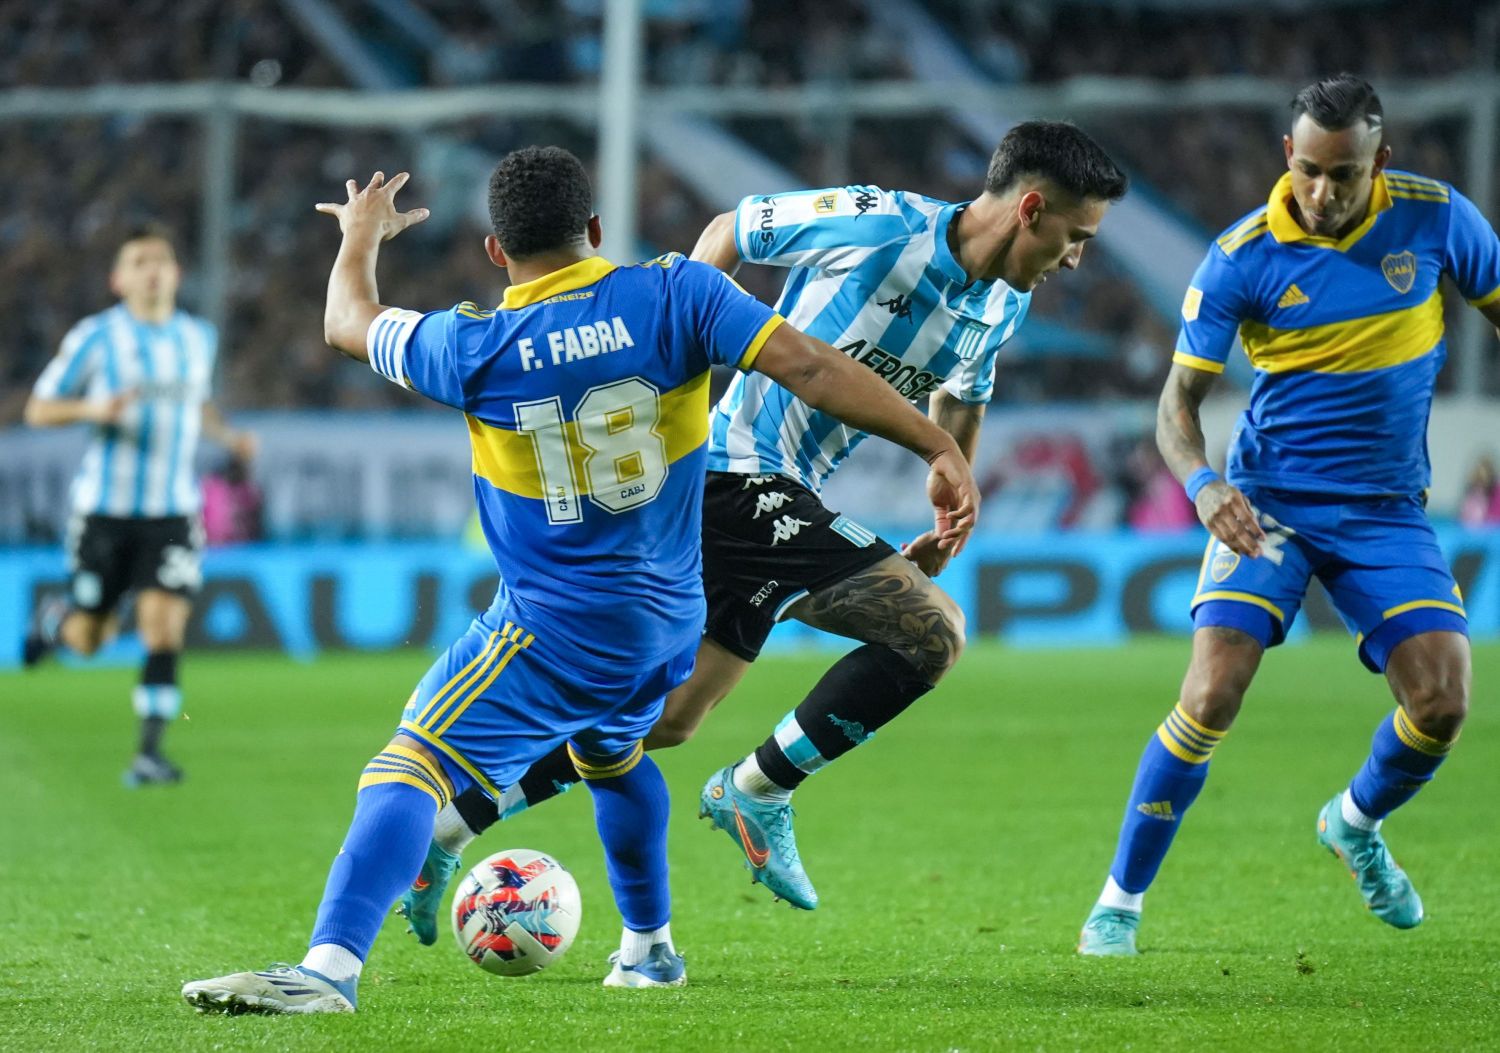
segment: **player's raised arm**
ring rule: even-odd
[[[1213,535],[1234,551],[1252,558],[1258,555],[1264,535],[1254,511],[1243,493],[1209,469],[1200,420],[1200,407],[1218,374],[1177,363],[1172,366],[1159,402],[1156,435],[1158,448],[1172,472],[1187,488],[1200,519]]]
[[[366,339],[371,323],[388,308],[380,303],[376,277],[376,263],[380,243],[428,217],[429,211],[423,207],[399,213],[394,206],[394,195],[409,179],[408,173],[399,173],[386,183],[382,172],[376,172],[368,185],[361,190],[354,179],[346,181],[347,201],[342,203],[318,203],[315,209],[338,218],[344,238],[330,275],[324,319],[324,340],[332,347],[359,361],[368,361]]]
[[[718,214],[703,231],[693,249],[690,258],[710,265],[732,276],[739,268],[741,261],[735,237],[735,211]]]
[[[970,468],[954,437],[923,414],[878,376],[821,341],[783,323],[769,336],[751,367],[771,377],[813,408],[826,412],[851,427],[886,438],[922,456],[931,466],[928,488],[929,500],[947,527],[942,533],[943,542],[954,545],[971,532],[977,520],[979,496]]]

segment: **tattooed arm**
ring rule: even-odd
[[[1184,482],[1198,470],[1208,466],[1200,420],[1200,408],[1217,374],[1174,363],[1159,401],[1156,432],[1157,445],[1168,466],[1179,481]],[[1195,504],[1200,520],[1214,536],[1235,552],[1254,558],[1258,555],[1264,534],[1258,523],[1256,515],[1243,493],[1223,479],[1216,479],[1198,492]]]
[[[967,403],[955,397],[940,387],[931,394],[929,402],[929,417],[953,437],[966,461],[972,466],[977,449],[981,426],[986,406],[982,403]],[[935,524],[935,529],[927,531],[901,546],[901,553],[929,576],[936,577],[945,569],[952,558],[963,548],[964,540],[955,545],[940,542],[941,524]]]

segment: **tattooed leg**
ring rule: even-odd
[[[908,560],[893,555],[868,569],[805,598],[792,608],[791,615],[814,627],[863,641],[864,645],[839,660],[734,775],[740,789],[771,795],[790,792],[808,775],[864,742],[928,691],[956,663],[964,644],[964,617],[956,604]]]
[[[906,558],[894,554],[871,567],[802,599],[790,609],[790,615],[813,627],[870,644],[881,645],[897,653],[934,685],[957,661],[964,645],[965,616],[955,602]]]

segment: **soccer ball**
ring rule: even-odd
[[[581,921],[581,897],[574,877],[551,856],[525,848],[497,852],[473,867],[456,889],[452,910],[453,931],[461,949],[480,968],[499,976],[521,976],[540,971],[560,958],[573,943]]]

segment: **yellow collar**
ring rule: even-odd
[[[1392,204],[1384,173],[1376,176],[1366,218],[1352,231],[1340,239],[1308,234],[1291,213],[1289,204],[1292,200],[1291,172],[1282,175],[1273,188],[1269,197],[1267,214],[1270,234],[1280,243],[1304,242],[1310,245],[1346,251],[1370,230],[1380,213],[1390,208]]]
[[[506,309],[515,309],[528,306],[560,294],[595,284],[614,269],[616,265],[601,257],[589,257],[525,283],[510,286],[505,290],[501,308]]]

